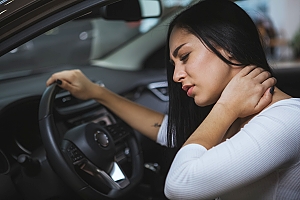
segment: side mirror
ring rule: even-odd
[[[149,18],[160,17],[162,13],[162,8],[161,1],[159,0],[139,0],[140,5],[141,9],[141,17],[144,18]]]
[[[103,17],[104,19],[113,20],[114,20],[137,21],[142,19],[149,18],[153,18],[160,17],[162,13],[162,6],[160,0],[122,0],[115,3],[96,9],[95,9],[90,13],[89,14],[82,17],[83,18],[92,18]]]

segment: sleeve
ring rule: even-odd
[[[159,130],[158,133],[156,142],[162,145],[163,146],[167,146],[167,129],[168,119],[168,115],[165,115]]]
[[[281,106],[269,107],[255,117],[234,136],[222,143],[208,150],[202,146],[197,144],[191,144],[183,147],[177,154],[168,173],[165,186],[165,193],[168,198],[173,199],[212,199],[225,193],[238,188],[249,184],[265,176],[276,169],[284,166],[284,164],[293,159],[298,158],[300,139],[299,135],[300,129],[299,123],[300,117],[300,106],[298,101],[298,105]]]

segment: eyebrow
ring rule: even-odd
[[[181,47],[182,47],[187,43],[183,43],[185,44],[182,44],[175,49],[172,54],[174,56],[172,57],[177,57],[178,53],[178,51],[179,51]]]

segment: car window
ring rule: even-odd
[[[0,79],[3,79],[18,76],[25,76],[33,70],[38,70],[45,69],[49,67],[56,67],[61,65],[72,64],[80,65],[89,64],[91,59],[99,58],[103,57],[128,42],[132,39],[146,33],[168,15],[176,12],[176,10],[189,4],[192,0],[176,1],[163,0],[162,3],[164,9],[161,18],[149,18],[133,22],[106,20],[100,18],[96,19],[78,19],[68,22],[48,31],[41,35],[12,50],[0,58]]]

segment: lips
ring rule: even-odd
[[[189,97],[192,97],[193,95],[192,91],[193,92],[194,85],[184,85],[182,88],[187,94]]]

